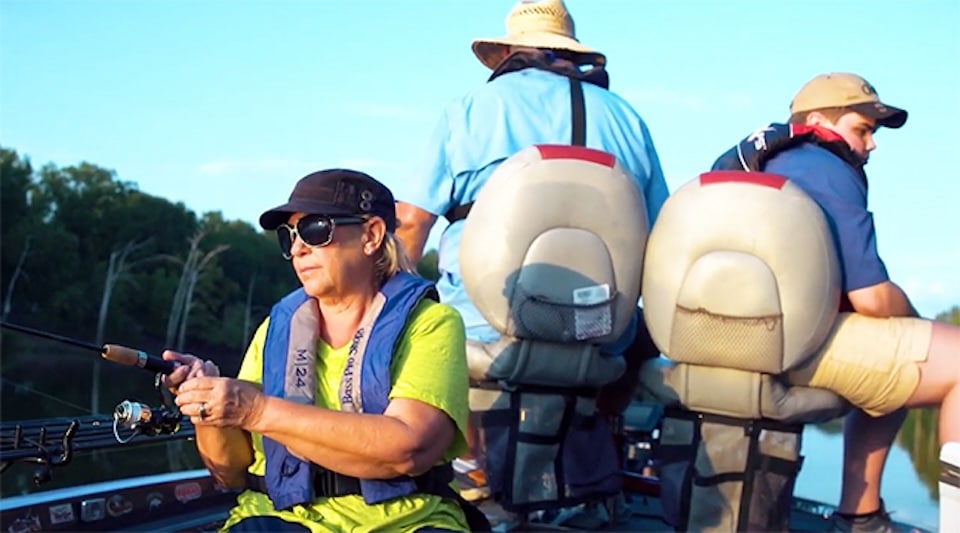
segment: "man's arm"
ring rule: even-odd
[[[411,262],[416,265],[422,257],[429,233],[437,219],[437,214],[445,213],[456,204],[454,198],[454,177],[449,157],[449,146],[452,136],[449,117],[451,112],[455,116],[462,116],[457,107],[449,107],[444,112],[427,141],[424,159],[412,177],[402,182],[394,192],[398,225],[396,234]]]
[[[867,210],[866,188],[852,167],[836,156],[822,148],[806,145],[800,149],[787,151],[774,157],[764,170],[786,176],[813,198],[821,208],[831,228],[843,272],[843,287],[854,311],[867,316],[880,317],[915,317],[919,316],[903,290],[890,280],[885,266],[878,253],[876,230],[871,212]]]
[[[651,140],[649,140],[647,149],[650,162],[651,170],[648,182],[644,191],[645,200],[649,224],[651,229],[662,207],[669,195],[669,191],[658,156]]]
[[[632,154],[626,153],[622,162],[637,182],[643,195],[649,224],[651,228],[669,194],[659,157],[649,130],[642,118],[636,116],[636,123],[635,147],[643,147],[642,152],[639,148],[634,149]]]
[[[916,317],[920,316],[902,289],[892,281],[885,281],[877,284],[848,292],[848,297],[853,308],[856,312],[864,315],[878,317]]]
[[[408,257],[413,265],[418,263],[423,255],[425,244],[431,230],[437,219],[436,215],[411,204],[398,201],[396,205],[396,213],[398,221],[398,227],[395,234],[401,242]]]

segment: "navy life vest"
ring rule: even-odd
[[[402,272],[389,279],[382,287],[378,297],[381,310],[358,329],[351,345],[340,389],[341,410],[382,414],[387,406],[391,383],[390,366],[396,348],[413,309],[425,297],[438,300],[433,283]],[[316,303],[300,288],[285,297],[272,308],[263,354],[263,393],[314,406],[317,391],[315,363],[319,315]],[[317,497],[314,480],[320,467],[293,455],[285,446],[264,436],[263,445],[266,462],[265,488],[276,509],[281,510],[313,501]],[[420,491],[413,478],[401,476],[386,480],[359,480],[360,492],[368,505]]]
[[[805,143],[813,143],[831,152],[855,169],[866,186],[867,180],[864,168],[865,161],[853,151],[842,137],[831,130],[821,127],[796,124],[783,124],[773,123],[756,131],[719,157],[710,169],[714,171],[727,170],[741,170],[751,172],[763,172],[767,162],[780,153]]]

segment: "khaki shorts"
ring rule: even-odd
[[[786,374],[790,384],[828,389],[843,397],[869,414],[875,416],[887,414],[903,406],[916,389],[920,378],[919,364],[927,359],[933,324],[928,320],[913,318],[875,318],[852,313],[840,313],[824,345],[808,364]]]

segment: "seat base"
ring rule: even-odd
[[[662,357],[645,362],[640,373],[640,385],[641,399],[700,412],[746,420],[765,419],[787,423],[819,423],[843,416],[851,408],[849,403],[841,397],[828,390],[788,385],[777,376],[729,368],[704,366],[674,362]]]
[[[665,410],[659,440],[654,455],[657,459],[665,520],[679,530],[711,531],[764,530],[787,530],[794,487],[802,463],[801,448],[803,424],[789,423],[766,419],[742,419],[670,407]]]

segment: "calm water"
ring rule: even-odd
[[[888,459],[882,483],[882,491],[886,507],[900,521],[935,530],[938,524],[938,502],[930,487],[922,479],[914,465],[914,458],[898,443],[892,450]],[[802,453],[806,458],[797,482],[796,495],[836,505],[839,500],[842,462],[842,435],[838,433],[829,433],[817,427],[810,426],[805,429]]]

